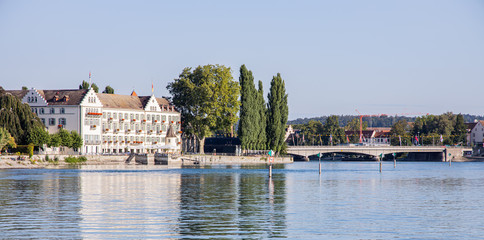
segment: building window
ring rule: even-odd
[[[50,126],[55,125],[55,118],[49,118],[49,125],[52,125]]]
[[[61,125],[65,126],[66,124],[66,118],[60,118],[59,121],[59,125]]]
[[[44,108],[40,108],[39,111],[40,114],[44,114]]]
[[[65,114],[65,108],[61,108],[60,111],[61,114]]]
[[[50,108],[50,114],[54,114],[55,113],[55,109],[54,108]]]
[[[45,127],[45,118],[41,118],[41,121]]]

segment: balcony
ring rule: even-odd
[[[121,121],[119,122],[124,122],[126,120],[123,118],[119,120]]]
[[[99,140],[85,140],[85,145],[97,145],[101,144],[101,141]]]
[[[109,132],[110,130],[111,129],[108,128],[104,129],[104,132]]]
[[[87,112],[87,115],[94,116],[102,116],[103,114],[102,113],[92,112]]]
[[[64,126],[65,125],[59,124],[58,127],[60,129],[62,129]]]
[[[91,125],[90,128],[92,129],[96,129],[97,127],[97,125]]]
[[[164,131],[161,130],[157,131],[157,134],[162,134],[163,132]]]
[[[136,119],[132,119],[133,122],[136,122]]]

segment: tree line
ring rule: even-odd
[[[416,117],[413,122],[409,122],[405,119],[400,119],[392,125],[388,136],[392,145],[397,146],[426,145],[468,145],[467,140],[467,130],[463,114],[454,114],[449,112],[439,115],[428,115]],[[342,127],[338,116],[330,116],[326,118],[325,124],[311,119],[308,123],[300,124],[295,124],[291,127],[300,131],[288,140],[289,145],[324,145],[348,143],[359,143],[359,117],[355,116]],[[362,130],[366,130],[370,126],[368,122],[363,120],[362,125]],[[351,131],[351,134],[345,134],[345,131]]]
[[[369,127],[392,127],[397,121],[404,120],[408,122],[414,122],[417,117],[399,116],[382,115],[378,117],[363,117],[363,121],[367,123]],[[293,120],[288,121],[288,124],[292,125],[297,124],[305,124],[310,122],[308,121],[317,121],[323,124],[329,116],[320,116],[322,117],[304,118],[300,118]],[[338,115],[340,126],[343,127],[347,125],[347,124],[355,118],[359,118],[359,115]],[[473,122],[476,120],[484,120],[484,116],[467,114],[462,114],[465,122]]]
[[[284,136],[288,114],[287,96],[284,81],[279,73],[272,78],[271,85],[267,98],[267,105],[264,100],[262,82],[259,80],[258,89],[255,88],[253,74],[243,64],[240,68],[239,82],[234,81],[229,67],[221,65],[205,65],[194,68],[185,68],[179,76],[172,82],[168,84],[167,88],[172,96],[173,103],[181,113],[183,119],[182,124],[185,136],[195,138],[199,146],[199,152],[203,153],[205,138],[216,133],[234,136],[234,126],[240,118],[237,132],[242,144],[242,148],[246,150],[261,149],[271,149],[279,153],[284,152],[285,148]]]
[[[455,115],[451,111],[440,115],[429,115],[417,117],[413,123],[411,124],[404,120],[400,120],[392,126],[391,133],[391,141],[392,145],[468,145],[467,138],[467,129],[465,122],[464,115],[460,114]]]

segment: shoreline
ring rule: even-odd
[[[129,155],[106,156],[98,155],[86,155],[87,162],[76,164],[65,163],[64,158],[70,155],[49,155],[50,162],[45,160],[46,156],[44,155],[34,155],[30,160],[28,156],[2,155],[0,158],[0,169],[35,169],[58,168],[63,168],[75,166],[169,166],[173,167],[192,166],[219,165],[246,165],[269,164],[268,160],[266,156],[238,156],[206,155],[181,155],[175,160],[171,161],[166,165],[142,164],[133,160],[130,164],[125,162]],[[294,162],[292,157],[274,157],[273,164],[285,164]],[[59,159],[57,162],[51,161],[55,158]]]

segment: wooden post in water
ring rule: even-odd
[[[451,166],[452,160],[451,153],[449,153],[449,166]]]

